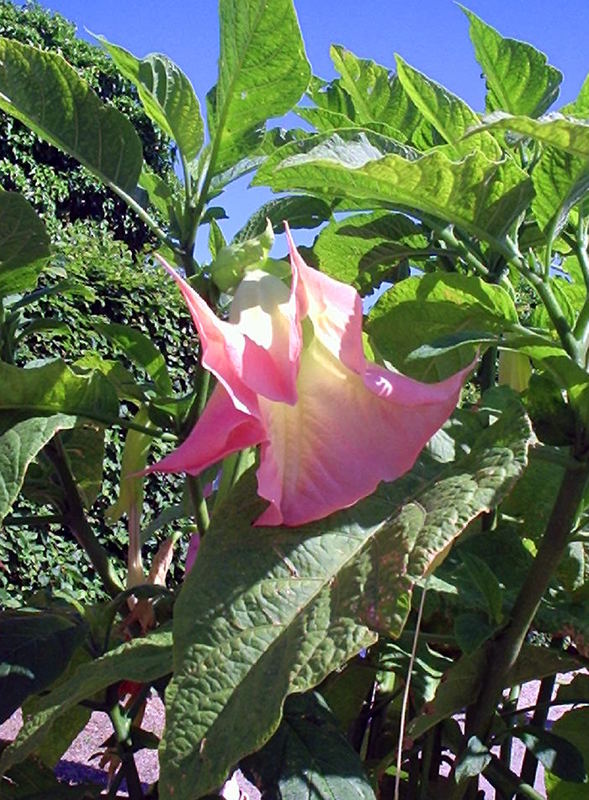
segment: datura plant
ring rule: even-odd
[[[109,798],[125,779],[131,799],[187,800],[239,793],[237,767],[269,798],[385,799],[472,798],[481,774],[502,797],[581,797],[588,786],[587,709],[588,620],[589,328],[589,83],[574,101],[554,112],[563,75],[533,46],[503,36],[466,9],[474,51],[486,80],[484,111],[478,112],[398,56],[394,71],[336,45],[330,49],[337,77],[328,82],[312,74],[292,0],[219,0],[220,54],[217,83],[207,95],[206,118],[187,76],[164,54],[139,57],[99,37],[115,66],[135,87],[146,114],[177,147],[180,177],[165,182],[145,166],[139,137],[124,114],[102,102],[59,54],[0,38],[0,107],[40,138],[64,151],[127,203],[156,237],[146,269],[169,270],[196,326],[194,359],[182,387],[157,336],[98,317],[87,322],[122,354],[117,362],[95,349],[72,361],[35,359],[34,336],[73,335],[66,318],[30,318],[36,299],[84,290],[56,264],[45,226],[23,195],[0,190],[0,587],[8,600],[0,614],[0,723],[22,707],[25,724],[0,754],[1,797],[95,797],[97,787],[60,784],[52,769],[95,709],[108,714],[114,732],[102,749],[110,767]],[[103,601],[88,607],[48,583],[23,610],[10,600],[10,571],[28,536],[42,544],[51,536],[73,539],[101,582]],[[230,242],[225,239],[223,193],[245,174],[279,194],[250,216]],[[121,438],[119,499],[105,503],[103,477],[104,443]],[[143,712],[156,694],[165,704],[166,725],[161,740],[142,729]],[[134,758],[143,747],[158,747],[160,778],[147,790]],[[517,707],[521,685],[541,681],[531,721]],[[162,481],[178,487],[177,502],[147,513]],[[270,127],[269,122],[293,110],[303,121],[295,130]],[[210,257],[196,260],[195,241],[207,231]],[[122,517],[129,528],[123,550],[111,524]],[[316,229],[312,246],[295,248],[301,229]],[[548,709],[555,703],[566,711],[548,731]],[[514,739],[526,749],[522,765],[510,758]],[[575,673],[568,686],[555,683],[558,673]]]

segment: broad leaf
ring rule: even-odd
[[[306,90],[311,74],[292,0],[220,0],[220,50],[218,82],[211,97],[208,122],[212,142],[213,174],[217,174],[237,162],[259,144],[260,137],[251,133],[269,118],[280,116],[290,110]]]
[[[397,284],[381,296],[370,313],[367,326],[367,330],[382,355],[399,369],[421,379],[446,377],[471,362],[482,337],[478,334],[474,341],[456,339],[456,347],[444,353],[437,351],[438,359],[408,360],[408,356],[420,346],[450,334],[454,337],[461,332],[480,331],[497,334],[517,323],[517,311],[509,294],[499,286],[490,284],[477,277],[453,273],[436,273],[412,277]]]
[[[129,680],[141,683],[155,680],[166,675],[172,669],[171,632],[157,631],[145,637],[135,639],[108,652],[96,660],[81,665],[73,675],[40,700],[38,711],[26,720],[15,741],[5,749],[0,758],[0,774],[14,764],[22,761],[38,747],[50,732],[53,722],[82,700],[87,699],[112,684],[122,680]]]
[[[536,219],[549,242],[556,238],[566,223],[571,209],[586,196],[589,186],[589,161],[553,147],[546,147],[533,171],[532,176],[535,192],[532,207]]]
[[[375,213],[349,216],[341,220],[332,222],[322,230],[313,247],[313,252],[317,259],[320,270],[343,282],[353,284],[363,296],[376,288],[386,279],[391,277],[395,268],[405,259],[422,259],[438,252],[431,245],[424,229],[404,215],[380,211]]]
[[[118,401],[112,384],[101,374],[96,371],[84,376],[77,374],[59,359],[42,366],[24,369],[0,362],[0,412],[11,412],[22,417],[29,417],[59,413],[76,415],[100,422],[111,423],[118,415]]]
[[[586,772],[589,764],[589,739],[586,734],[589,724],[589,708],[577,708],[569,711],[557,720],[551,730],[554,734],[565,739],[577,748],[582,754]],[[548,800],[587,800],[589,796],[589,781],[581,785],[568,780],[562,780],[550,771],[545,771],[545,786]]]
[[[143,159],[141,142],[129,120],[112,106],[105,105],[59,53],[40,50],[13,40],[0,39],[0,108],[19,119],[40,136],[71,155],[107,184],[112,184],[128,194],[132,193],[137,184]]]
[[[50,241],[43,222],[38,216],[29,202],[19,193],[0,190],[0,296],[22,292],[35,286],[37,277],[50,253]]]
[[[52,769],[44,765],[37,758],[31,758],[26,762],[13,768],[6,777],[0,779],[0,796],[5,800],[88,800],[101,795],[102,789],[101,785],[80,783],[70,785],[57,779]]]
[[[531,726],[511,728],[510,734],[521,740],[527,749],[531,751],[542,765],[556,777],[562,780],[575,783],[583,783],[587,778],[583,757],[575,745],[555,733]]]
[[[120,348],[131,361],[146,372],[152,380],[159,393],[164,396],[169,396],[173,394],[173,387],[163,355],[149,337],[131,326],[114,323],[106,323],[99,321],[93,321],[93,327],[113,344]]]
[[[257,753],[250,757],[242,767],[255,781],[263,796],[269,800],[273,798],[284,800],[320,800],[333,797],[339,800],[375,800],[375,794],[364,772],[362,762],[343,734],[336,719],[318,693],[296,694],[286,700],[282,723],[271,740]]]
[[[53,437],[57,431],[71,428],[75,425],[76,417],[57,414],[50,417],[33,417],[19,422],[0,436],[0,523],[9,512],[21,489],[28,467],[39,452]]]
[[[74,651],[84,639],[87,633],[87,626],[72,616],[43,611],[5,611],[0,616],[0,722],[7,720],[29,695],[38,693],[50,686],[66,668]]]
[[[317,198],[305,196],[294,196],[271,200],[260,207],[249,219],[233,238],[233,243],[238,243],[259,235],[266,229],[268,219],[270,221],[275,233],[283,233],[285,220],[291,229],[302,228],[314,228],[330,218],[331,214],[331,207],[329,203]]]
[[[339,208],[377,207],[406,209],[417,216],[421,213],[452,223],[483,240],[499,239],[506,233],[516,216],[527,207],[532,196],[531,182],[526,175],[513,161],[492,162],[481,152],[472,153],[459,162],[452,162],[441,152],[433,152],[413,161],[395,154],[382,157],[378,149],[368,138],[368,132],[363,133],[350,131],[344,140],[340,132],[329,136],[323,134],[293,145],[287,145],[268,159],[255,176],[253,184],[267,185],[276,191],[302,190],[321,196],[328,195],[343,198]]]
[[[562,73],[547,63],[546,56],[529,44],[513,39],[505,38],[496,30],[482,21],[476,14],[462,7],[470,22],[470,36],[474,46],[476,57],[485,75],[487,86],[486,111],[502,110],[514,114],[523,114],[535,117],[545,112],[557,98],[562,77]]]
[[[575,100],[567,104],[560,109],[560,113],[568,116],[572,116],[581,119],[589,119],[589,74],[584,81],[578,96]]]
[[[227,505],[218,511],[178,598],[174,615],[174,678],[167,691],[168,724],[161,756],[160,797],[180,800],[206,793],[222,782],[230,766],[265,743],[278,726],[286,695],[308,690],[376,639],[378,630],[398,636],[409,612],[412,585],[428,572],[472,518],[498,502],[523,470],[530,427],[521,412],[514,410],[481,434],[467,457],[452,465],[425,462],[394,484],[382,485],[378,492],[352,508],[300,529],[252,528],[251,523],[262,506],[255,494],[252,473],[245,476]]]
[[[481,129],[511,131],[537,140],[546,145],[556,148],[583,159],[589,159],[589,121],[584,121],[568,118],[558,114],[551,114],[538,120],[523,116],[514,116],[498,111],[484,118],[483,123],[479,128],[471,129],[471,133],[477,132]]]
[[[171,138],[175,141],[185,159],[189,161],[193,160],[201,149],[204,138],[204,128],[199,103],[189,79],[179,67],[164,54],[151,54],[141,60],[125,49],[109,42],[102,36],[97,37],[110,55],[119,71],[136,86],[141,101],[149,117]]]
[[[463,100],[409,65],[397,54],[397,75],[406,93],[424,117],[430,124],[451,147],[449,152],[455,157],[460,157],[478,148],[493,160],[501,157],[501,149],[493,137],[485,132],[471,141],[462,141],[462,138],[468,129],[479,124],[479,117]]]

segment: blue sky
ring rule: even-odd
[[[315,74],[325,78],[333,77],[334,73],[329,56],[329,44],[339,43],[361,56],[392,67],[395,53],[466,100],[478,111],[484,108],[484,84],[470,44],[467,19],[453,0],[294,0],[308,55]],[[87,36],[84,27],[127,48],[140,57],[155,51],[164,52],[180,65],[190,78],[202,102],[207,91],[215,83],[218,49],[217,0],[211,0],[47,0],[41,3],[77,23],[79,36]],[[558,3],[553,0],[465,0],[464,4],[505,35],[530,42],[548,55],[549,61],[563,72],[565,76],[558,105],[575,97],[589,69],[586,46],[589,39],[589,0],[568,0]],[[262,188],[245,192],[246,180],[232,190],[225,204],[232,220],[224,227],[230,235],[245,222],[250,212],[271,195]]]

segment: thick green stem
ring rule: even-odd
[[[70,528],[79,544],[83,547],[96,571],[102,580],[105,589],[110,596],[114,597],[123,591],[123,587],[106,551],[98,541],[87,519],[78,489],[73,478],[67,459],[58,434],[46,448],[47,454],[61,483],[65,497],[65,507],[63,511],[63,523]]]
[[[484,684],[474,707],[466,737],[477,736],[482,742],[487,739],[495,710],[506,682],[507,675],[516,663],[526,636],[552,576],[562,557],[581,502],[587,481],[588,469],[566,470],[547,527],[536,556],[513,607],[509,623],[489,648]]]

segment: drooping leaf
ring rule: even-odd
[[[49,238],[43,223],[27,200],[17,192],[8,192],[0,189],[0,296],[19,293],[35,287],[37,277],[50,253]]]
[[[482,21],[476,14],[461,6],[470,21],[470,36],[474,46],[476,58],[484,73],[487,84],[486,111],[502,110],[514,114],[521,114],[537,117],[544,113],[556,99],[562,79],[562,73],[547,63],[546,56],[529,44],[513,39],[505,38],[496,30]]]
[[[0,722],[7,720],[29,695],[38,693],[50,686],[66,668],[74,651],[84,639],[87,633],[87,626],[79,620],[67,615],[43,611],[9,611],[0,613]]]
[[[17,766],[10,770],[7,776],[0,778],[0,796],[5,800],[49,800],[89,800],[89,798],[99,797],[103,788],[99,785],[84,783],[73,785],[59,781],[52,770],[37,759],[31,758],[21,765]]]
[[[39,746],[51,729],[51,725],[74,705],[121,680],[129,680],[141,683],[155,680],[169,673],[172,667],[172,643],[171,632],[162,630],[123,644],[95,660],[80,666],[70,679],[62,683],[40,701],[40,709],[26,720],[15,741],[5,749],[0,757],[0,772],[4,772],[13,765],[22,761]]]
[[[153,440],[153,437],[148,434],[134,430],[127,430],[121,463],[119,489],[117,501],[107,510],[106,515],[109,520],[116,521],[124,514],[128,514],[133,507],[141,510],[143,502],[144,490],[144,477],[136,475],[145,468]],[[149,419],[148,410],[142,406],[135,416],[134,420],[138,425],[147,426]]]
[[[359,756],[346,739],[332,714],[319,694],[309,693],[290,696],[285,703],[283,720],[271,740],[257,753],[249,758],[242,767],[255,781],[264,798],[268,800],[322,800],[333,797],[339,800],[375,800],[375,794],[366,776]]]
[[[532,183],[514,161],[492,162],[481,152],[472,153],[459,162],[452,162],[443,153],[435,151],[416,160],[394,154],[384,156],[368,137],[368,133],[351,130],[343,139],[341,131],[331,135],[322,134],[293,145],[287,145],[266,161],[256,174],[253,184],[267,185],[276,191],[301,190],[322,196],[341,197],[340,209],[364,207],[409,210],[415,215],[424,214],[453,223],[480,239],[491,240],[503,237],[515,218],[528,204],[532,196]]]
[[[515,727],[510,730],[510,734],[521,740],[527,749],[533,753],[541,764],[555,776],[561,780],[578,784],[583,782],[587,779],[587,775],[582,754],[576,746],[564,737],[547,730],[530,725],[523,727]]]
[[[404,215],[379,211],[372,214],[353,215],[331,223],[322,230],[313,247],[313,251],[318,260],[320,270],[343,282],[353,284],[363,296],[380,285],[403,260],[425,258],[437,251],[430,244],[424,229]]]
[[[535,192],[532,207],[536,219],[549,242],[557,237],[566,223],[571,210],[586,194],[589,189],[589,163],[586,158],[579,157],[553,147],[546,147],[533,171],[532,176]]]
[[[399,369],[421,379],[446,377],[470,362],[475,355],[480,336],[472,343],[468,340],[434,359],[408,360],[408,355],[426,342],[434,341],[447,334],[455,336],[462,331],[484,331],[494,334],[510,328],[517,320],[517,312],[509,294],[499,286],[492,285],[475,276],[439,272],[418,277],[412,277],[397,284],[381,296],[370,313],[367,326],[367,330],[382,355]]]
[[[0,412],[11,412],[22,417],[30,417],[60,413],[76,415],[100,422],[111,423],[118,415],[118,400],[113,386],[102,374],[95,372],[85,375],[77,374],[62,361],[58,359],[42,366],[24,369],[0,362]]]
[[[141,142],[132,125],[124,115],[112,106],[105,105],[59,53],[34,48],[13,40],[0,39],[0,108],[16,117],[40,136],[75,158],[105,183],[119,187],[124,193],[131,194],[137,184],[143,159]]]
[[[475,112],[460,98],[412,67],[397,55],[397,75],[406,93],[424,117],[451,147],[450,151],[453,157],[460,157],[478,148],[491,159],[498,159],[501,155],[501,149],[493,137],[486,132],[470,141],[461,139],[468,129],[479,124],[479,119]]]
[[[32,417],[16,424],[0,436],[0,523],[9,512],[20,491],[28,468],[34,458],[40,451],[53,437],[57,431],[72,428],[76,422],[76,417],[63,414],[58,414],[48,417]]]
[[[114,323],[107,323],[97,320],[92,323],[94,328],[103,335],[113,344],[122,349],[126,356],[134,363],[145,371],[153,381],[158,392],[164,396],[169,396],[173,394],[172,382],[167,370],[166,362],[161,352],[147,335],[129,325],[125,325]]]
[[[537,140],[544,144],[564,151],[585,160],[589,158],[589,122],[565,117],[559,114],[551,114],[541,119],[534,119],[523,116],[513,116],[501,111],[497,111],[484,118],[483,124],[479,127],[490,130],[502,130],[514,132]],[[470,130],[474,133],[479,128]]]
[[[235,164],[259,144],[261,137],[254,132],[269,118],[280,116],[290,110],[306,90],[310,75],[310,68],[305,55],[303,42],[292,0],[221,0],[219,9],[220,23],[220,53],[218,82],[210,98],[208,123],[212,141],[214,158],[213,174],[217,174]]]
[[[426,573],[470,520],[500,499],[523,469],[529,429],[525,416],[515,409],[482,433],[467,457],[453,465],[432,464],[424,485],[419,466],[394,484],[383,485],[375,494],[352,508],[300,529],[251,528],[261,504],[254,492],[252,473],[245,476],[227,505],[216,515],[176,603],[174,617],[174,678],[167,692],[168,724],[162,747],[160,796],[180,800],[208,792],[222,782],[230,765],[264,744],[278,727],[284,698],[290,693],[308,690],[376,639],[377,631],[398,635],[409,612],[412,584]]]
[[[185,159],[189,161],[193,160],[201,149],[204,138],[204,127],[199,103],[189,79],[179,67],[165,55],[153,53],[140,60],[125,49],[107,41],[102,35],[98,38],[110,55],[119,71],[136,86],[141,101],[149,117],[171,138],[175,141]]]
[[[331,217],[331,207],[329,203],[318,198],[306,196],[293,196],[271,200],[260,207],[249,219],[233,238],[233,243],[238,243],[259,235],[266,229],[267,220],[270,220],[275,233],[282,233],[284,229],[284,221],[288,222],[290,229],[303,228],[314,228]]]

